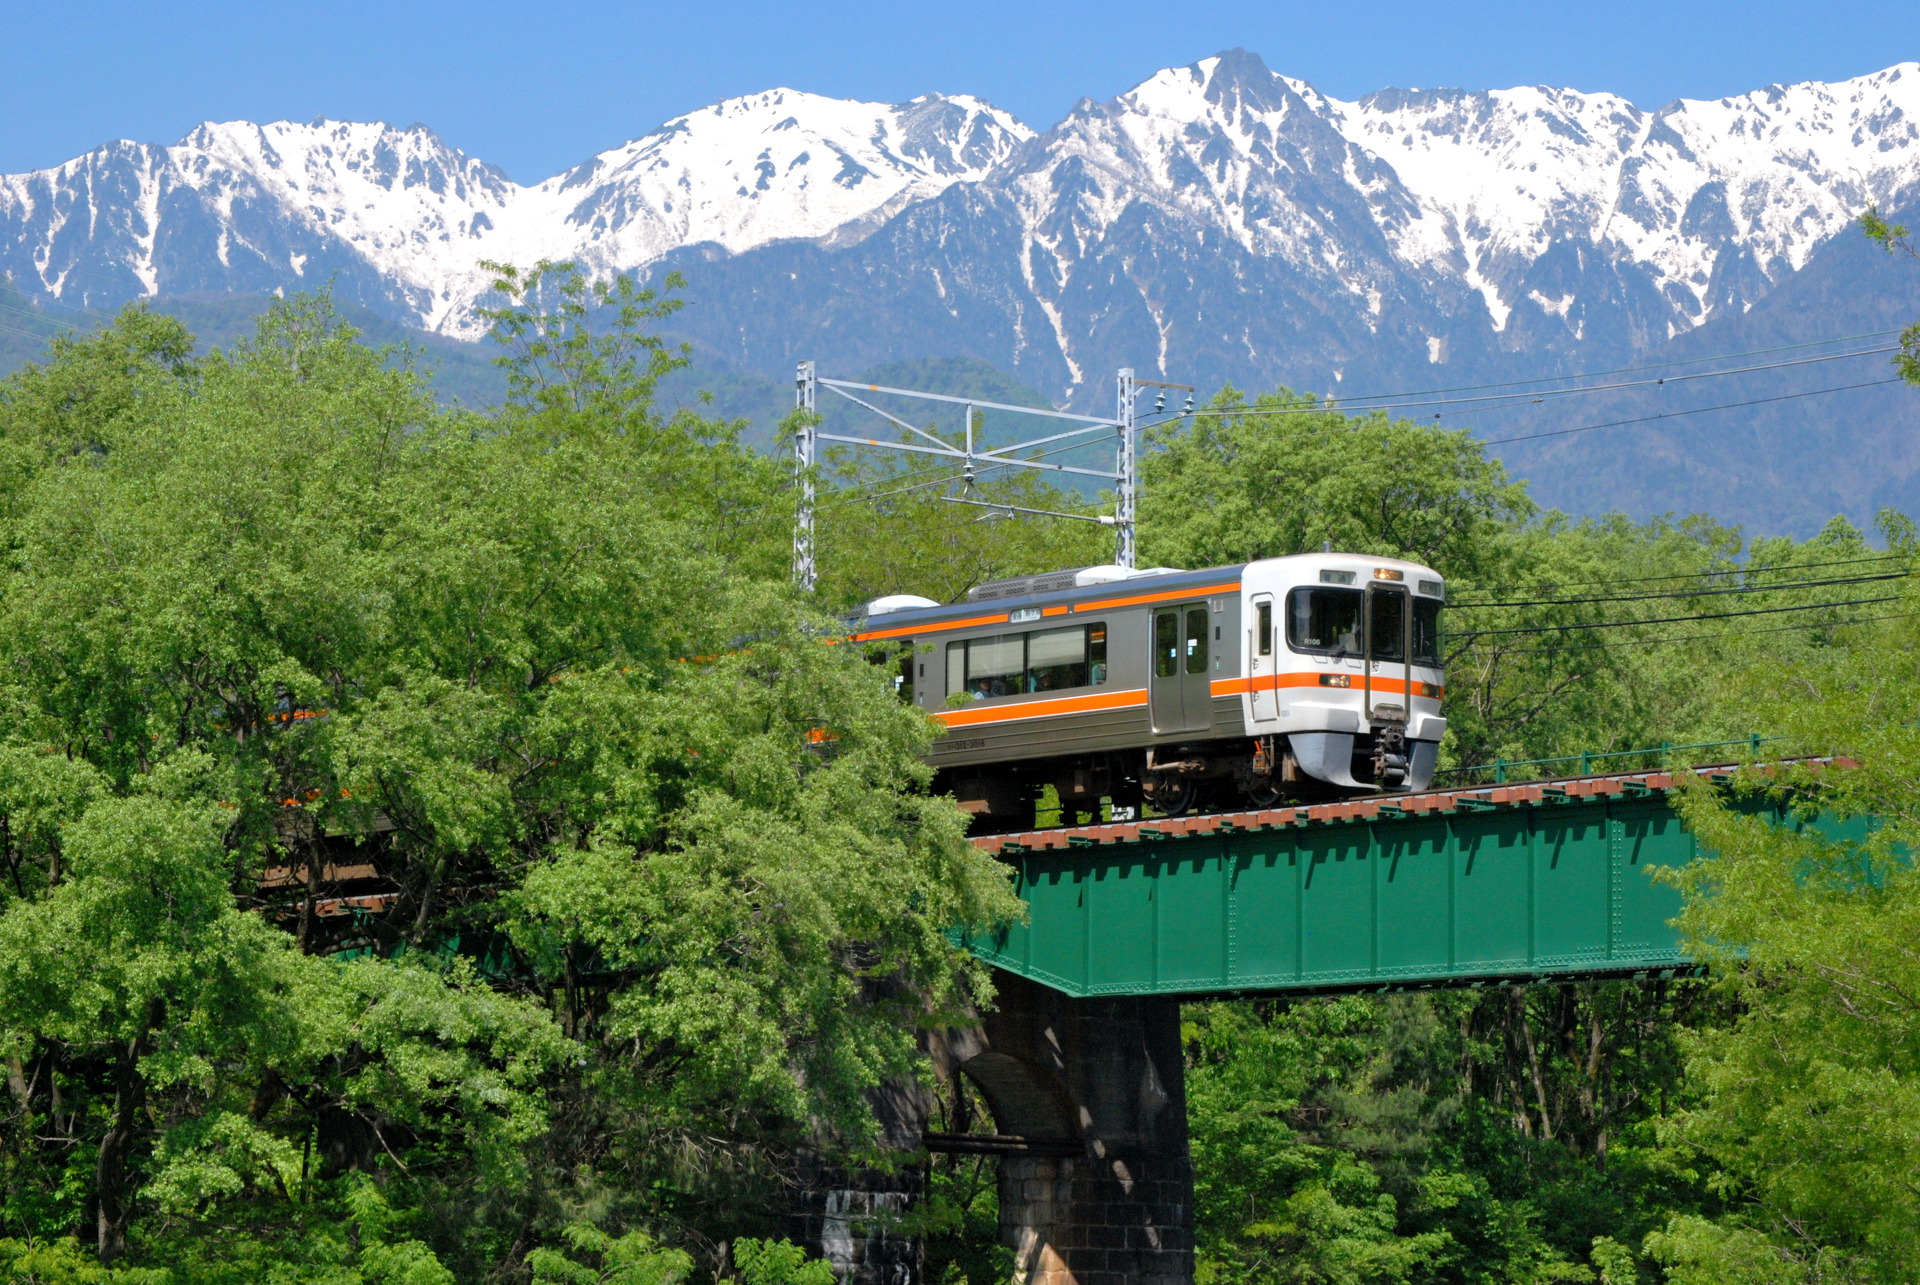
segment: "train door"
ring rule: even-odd
[[[1276,718],[1276,694],[1273,683],[1275,672],[1274,614],[1271,594],[1258,594],[1253,597],[1253,622],[1248,641],[1248,668],[1251,708],[1254,721]]]
[[[1199,602],[1155,610],[1153,624],[1153,665],[1150,681],[1150,706],[1155,733],[1210,730],[1212,723],[1209,632],[1211,627],[1207,603]]]
[[[1408,594],[1403,586],[1373,584],[1367,590],[1368,619],[1365,673],[1367,718],[1371,721],[1405,722],[1410,710],[1411,670],[1409,647],[1410,614]]]

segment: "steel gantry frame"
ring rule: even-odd
[[[798,500],[793,549],[793,574],[802,591],[812,591],[817,579],[814,533],[816,493],[814,472],[821,442],[936,456],[959,461],[963,486],[970,487],[980,467],[1012,467],[1092,477],[1115,483],[1116,514],[1099,516],[1024,509],[1012,505],[986,504],[991,509],[1098,522],[1116,527],[1116,563],[1131,570],[1137,563],[1135,526],[1139,494],[1136,445],[1140,389],[1183,389],[1189,393],[1185,414],[1192,410],[1191,386],[1137,379],[1131,367],[1117,371],[1116,415],[1109,418],[821,377],[813,360],[798,364],[795,405],[801,415],[793,438]],[[964,407],[964,445],[957,447],[867,400],[859,394],[880,394]],[[823,388],[923,441],[886,440],[820,431],[819,394]],[[1075,423],[1078,427],[996,448],[975,443],[975,413],[981,410],[993,410]],[[1015,453],[1104,432],[1115,434],[1115,466],[1111,471],[1020,457]]]

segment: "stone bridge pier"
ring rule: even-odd
[[[1193,1190],[1177,1001],[1142,997],[1073,998],[1011,973],[996,970],[997,1004],[976,1026],[940,1033],[929,1048],[938,1075],[968,1079],[992,1112],[992,1134],[926,1135],[928,1096],[918,1089],[891,1086],[875,1100],[888,1146],[907,1151],[929,1148],[996,1155],[1002,1240],[1015,1252],[1019,1285],[1193,1285]],[[921,1247],[899,1224],[925,1192],[923,1168],[852,1174],[821,1167],[800,1174],[793,1214],[796,1237],[834,1262],[841,1285],[922,1285],[925,1274]]]
[[[1193,1278],[1193,1188],[1177,1001],[1161,998],[1119,997],[1075,999],[1010,973],[996,971],[997,1005],[977,1028],[951,1033],[934,1050],[945,1074],[961,1073],[977,1086],[993,1115],[999,1156],[999,1200],[1003,1241],[1014,1250],[1023,1285],[1191,1285]]]

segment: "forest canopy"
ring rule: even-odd
[[[655,387],[686,358],[657,337],[675,297],[544,265],[500,273],[494,324],[512,395],[487,412],[441,406],[409,352],[366,347],[320,295],[277,304],[245,343],[203,353],[178,323],[137,305],[0,384],[0,1280],[46,1282],[822,1281],[821,1267],[779,1241],[796,1158],[882,1164],[873,1089],[924,1075],[921,1034],[993,1000],[990,978],[947,934],[1019,914],[1001,866],[965,840],[966,816],[928,788],[930,729],[856,648],[823,646],[856,604],[889,591],[955,598],[984,579],[1108,560],[1110,531],[1041,517],[993,522],[853,457],[823,465],[820,591],[809,600],[787,582],[794,479],[733,425],[656,407]],[[1855,844],[1759,830],[1705,784],[1687,794],[1687,818],[1731,860],[1683,873],[1691,938],[1715,966],[1712,980],[1190,1006],[1186,1035],[1204,1281],[1894,1281],[1920,1273],[1912,1191],[1920,1061],[1906,820]],[[1913,527],[1889,514],[1872,537],[1838,520],[1810,541],[1752,540],[1701,515],[1642,522],[1543,513],[1469,434],[1230,388],[1147,443],[1141,541],[1149,562],[1199,566],[1333,546],[1423,559],[1449,575],[1447,767],[1762,735],[1773,752],[1844,753],[1863,766],[1822,796],[1855,815],[1914,816]],[[921,1225],[939,1285],[1002,1280],[992,1186],[975,1159],[940,1158]],[[1102,500],[1031,480],[986,481],[978,495],[1027,508],[1095,513]],[[360,863],[383,874],[378,896],[322,898]],[[1751,789],[1807,792],[1812,781],[1752,774]]]

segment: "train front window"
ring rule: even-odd
[[[1289,647],[1297,652],[1359,657],[1364,654],[1364,634],[1365,592],[1358,589],[1314,587],[1295,589],[1289,593],[1287,601],[1287,632]]]
[[[1377,591],[1371,595],[1372,619],[1372,658],[1381,661],[1402,662],[1405,657],[1406,595],[1398,590]]]
[[[1440,666],[1440,623],[1441,601],[1417,596],[1413,601],[1413,660],[1415,664],[1436,667]]]

